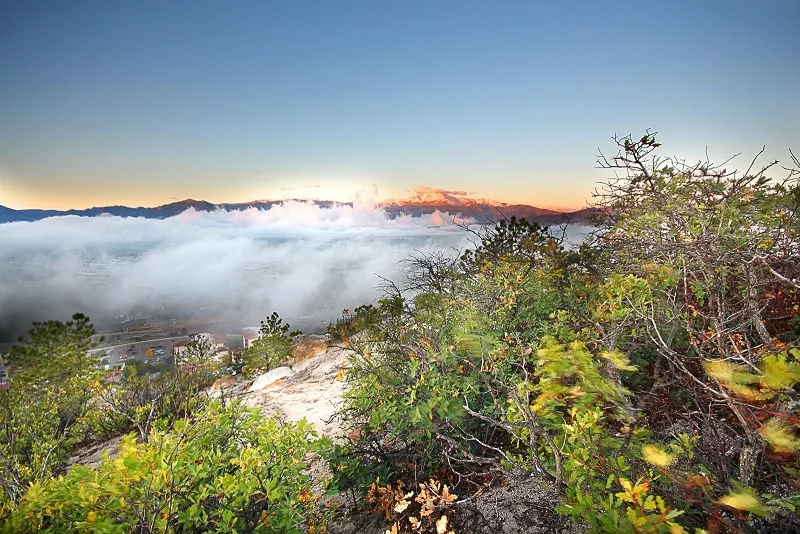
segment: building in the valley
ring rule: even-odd
[[[260,338],[260,327],[247,327],[242,329],[242,345],[245,350],[249,348],[256,340]]]
[[[195,334],[190,334],[189,336],[191,341],[198,342],[203,342],[214,343],[214,336],[210,333],[197,333]]]
[[[106,371],[104,375],[104,380],[109,383],[117,383],[121,381],[124,375],[124,370],[126,366],[126,362],[122,361],[114,364],[106,364],[101,367]]]
[[[119,383],[123,379],[124,373],[122,367],[117,369],[113,369],[108,372],[105,377],[105,381],[108,383]]]

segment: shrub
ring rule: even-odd
[[[291,340],[302,332],[298,331],[290,331],[290,325],[282,321],[277,312],[273,312],[266,320],[261,322],[259,337],[244,352],[243,359],[242,372],[245,377],[253,377],[266,372],[273,368],[285,363],[291,355]]]
[[[193,419],[180,420],[169,432],[153,431],[146,443],[137,443],[132,435],[124,438],[118,455],[106,458],[97,469],[77,466],[64,475],[43,483],[33,483],[7,522],[7,527],[19,532],[93,532],[130,532],[203,531],[226,532],[303,532],[306,515],[315,505],[316,499],[310,492],[308,477],[304,473],[306,455],[316,448],[311,427],[304,422],[282,425],[234,403],[224,406],[215,401]]]
[[[365,304],[355,308],[354,312],[351,314],[349,309],[344,309],[341,318],[329,324],[326,329],[330,341],[334,343],[346,342],[352,336],[369,329],[379,324],[381,310],[371,304]]]
[[[66,459],[73,446],[84,438],[91,427],[95,412],[95,398],[104,388],[93,357],[87,352],[96,345],[91,337],[95,332],[89,318],[81,314],[75,314],[72,320],[67,322],[53,321],[34,323],[26,342],[21,341],[12,348],[9,356],[10,378],[6,388],[0,388],[0,508],[0,512],[13,506],[31,483],[46,480],[55,473]]]
[[[413,480],[435,478],[464,496],[515,468],[531,471],[561,487],[564,512],[584,521],[596,532],[683,532],[691,528],[711,531],[752,529],[765,515],[800,511],[800,446],[797,389],[800,378],[798,341],[794,327],[800,314],[800,193],[797,170],[778,183],[763,176],[769,165],[754,174],[737,175],[703,161],[695,166],[653,155],[659,145],[650,133],[640,139],[618,138],[620,154],[600,165],[625,170],[598,192],[599,231],[588,244],[568,250],[546,228],[513,218],[477,232],[478,246],[457,259],[436,255],[411,258],[408,287],[390,287],[390,296],[399,303],[395,314],[379,306],[372,325],[348,345],[352,353],[342,418],[351,426],[352,450],[360,465],[413,488]],[[351,461],[346,468],[363,482],[363,472]],[[792,528],[800,525],[783,515],[777,520]],[[397,495],[397,483],[386,495]]]

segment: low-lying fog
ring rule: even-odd
[[[37,221],[0,224],[0,342],[8,342],[23,334],[35,320],[67,319],[78,310],[90,316],[99,330],[119,330],[125,318],[149,316],[161,319],[216,318],[233,328],[255,324],[275,310],[295,326],[319,328],[339,315],[342,309],[373,301],[380,295],[381,276],[402,284],[405,277],[402,261],[414,253],[445,249],[455,251],[471,246],[468,233],[453,222],[452,215],[437,213],[428,216],[388,218],[383,210],[367,204],[321,208],[311,203],[289,202],[266,211],[216,212],[187,211],[176,217],[163,220],[106,216],[91,218],[64,216]]]
[[[343,307],[351,308],[379,297],[380,275],[402,283],[403,267],[400,262],[416,250],[424,252],[445,248],[462,248],[469,245],[466,232],[458,227],[447,214],[389,219],[383,210],[369,205],[339,206],[324,210],[310,203],[289,202],[266,211],[250,210],[239,212],[188,212],[163,220],[106,216],[94,218],[70,216],[0,225],[0,341],[10,341],[28,329],[33,320],[68,319],[76,310],[88,314],[99,328],[109,329],[129,314],[156,314],[161,317],[222,316],[238,324],[255,324],[274,310],[289,320],[323,323],[339,315]]]

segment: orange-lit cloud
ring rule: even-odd
[[[465,196],[469,194],[465,191],[461,190],[448,190],[422,185],[424,186],[419,186],[414,189],[414,192],[421,195],[424,194],[434,193],[438,193],[456,196]]]

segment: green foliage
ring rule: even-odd
[[[266,320],[261,322],[259,337],[244,351],[242,368],[242,372],[245,377],[252,377],[257,376],[285,363],[291,355],[291,343],[293,338],[301,333],[297,331],[290,331],[290,325],[282,321],[277,312],[273,312]]]
[[[433,473],[444,467],[481,480],[503,459],[514,453],[501,448],[511,445],[508,429],[499,424],[516,377],[529,369],[532,348],[526,342],[551,330],[552,315],[566,303],[563,290],[555,290],[574,269],[574,262],[553,239],[545,239],[541,229],[524,221],[509,220],[502,223],[490,244],[477,255],[467,253],[458,260],[459,272],[445,266],[452,264],[439,257],[414,259],[410,276],[419,290],[411,300],[394,294],[370,313],[370,322],[357,339],[349,339],[353,354],[342,416],[356,431],[357,442],[381,450],[381,454],[361,456],[371,469],[402,473],[404,465],[413,465],[416,472]],[[429,279],[438,273],[447,281]]]
[[[452,443],[440,438],[457,433],[471,432],[473,428],[465,418],[464,397],[477,401],[487,389],[483,381],[490,378],[488,371],[489,361],[482,368],[481,360],[497,342],[491,338],[475,336],[471,330],[487,320],[479,318],[474,309],[451,307],[438,296],[423,294],[414,299],[414,312],[402,319],[395,316],[387,308],[397,301],[383,305],[379,309],[389,321],[399,321],[398,329],[390,330],[383,325],[351,342],[354,355],[346,376],[350,387],[345,393],[346,407],[342,415],[356,427],[363,441],[383,440],[387,448],[394,451],[398,462],[409,461],[432,468],[443,459],[437,455],[446,448],[452,449]],[[464,442],[463,450],[452,452],[454,462],[467,461],[475,449]],[[372,469],[393,470],[392,464],[382,466],[379,458],[372,458]],[[385,335],[397,336],[397,346],[394,339],[380,339]]]
[[[352,451],[342,469],[361,482],[370,469],[407,482],[421,478],[484,484],[501,472],[520,468],[540,474],[563,488],[564,512],[586,522],[594,532],[682,532],[692,528],[746,529],[758,514],[796,511],[800,448],[796,394],[799,377],[796,334],[791,329],[800,314],[799,193],[794,172],[785,182],[772,182],[759,173],[740,176],[704,163],[693,166],[654,155],[660,145],[650,133],[639,139],[619,138],[620,155],[600,165],[626,170],[599,190],[596,210],[601,230],[586,244],[569,250],[546,228],[513,218],[475,232],[481,243],[455,260],[436,255],[412,257],[407,288],[389,293],[397,305],[393,314],[383,305],[368,309],[356,330],[343,320],[334,329],[339,338],[349,338],[352,354],[342,417],[351,428]],[[701,430],[711,428],[739,447],[727,452]],[[771,497],[763,489],[777,479],[787,497]]]
[[[213,342],[207,337],[197,337],[189,342],[180,353],[176,354],[176,358],[175,365],[180,366],[184,372],[191,372],[203,377],[206,380],[210,378],[216,367],[215,359],[216,353],[216,348]]]
[[[210,403],[200,390],[212,373],[212,346],[201,342],[193,344],[181,355],[180,365],[153,375],[142,375],[132,366],[118,385],[105,384],[90,355],[92,326],[82,315],[72,322],[35,324],[28,343],[14,348],[10,387],[0,390],[0,485],[0,521],[3,531],[22,532],[128,531],[302,532],[308,525],[324,527],[327,512],[318,510],[304,471],[308,454],[320,448],[307,422],[283,425],[243,408],[237,403]],[[132,430],[137,432],[124,438],[120,451],[96,469],[77,466],[62,475],[68,455],[79,442]],[[290,340],[288,329],[275,314],[262,330],[268,340],[277,335]],[[63,369],[55,364],[54,357],[64,361]]]
[[[536,257],[544,246],[550,246],[552,241],[547,229],[534,222],[530,222],[523,218],[518,219],[513,215],[510,219],[503,218],[493,227],[488,228],[481,237],[481,242],[476,248],[465,251],[461,259],[463,267],[470,269],[489,267],[511,257],[518,261],[528,261]]]
[[[135,428],[141,441],[146,442],[153,431],[167,432],[179,419],[191,417],[204,407],[205,397],[197,394],[207,376],[207,359],[196,359],[189,353],[191,362],[179,368],[164,369],[158,376],[139,374],[135,366],[127,367],[123,382],[113,385],[106,383],[97,367],[97,358],[88,351],[95,346],[91,339],[94,329],[86,316],[77,314],[67,323],[52,321],[34,324],[28,342],[12,347],[12,371],[8,387],[0,391],[0,518],[12,513],[22,496],[32,484],[45,484],[53,475],[63,471],[66,460],[77,444],[94,440],[100,441]]]
[[[352,315],[348,309],[343,310],[342,317],[336,321],[329,324],[326,331],[331,342],[338,343],[348,341],[350,337],[375,326],[380,322],[380,309],[371,304],[367,304],[356,307]]]
[[[10,378],[7,388],[0,390],[0,501],[0,507],[12,506],[31,483],[49,478],[66,458],[74,444],[82,440],[92,425],[94,400],[103,388],[93,357],[87,351],[95,345],[91,339],[95,329],[83,314],[76,314],[70,322],[53,321],[34,323],[27,342],[21,342],[13,347],[9,356]]]
[[[670,502],[662,495],[649,491],[652,483],[659,490],[671,484],[663,469],[672,465],[677,458],[691,456],[694,440],[687,435],[676,436],[668,450],[652,442],[652,433],[644,427],[634,425],[634,419],[626,409],[624,400],[631,394],[608,374],[609,365],[616,370],[634,371],[625,356],[618,352],[603,351],[596,355],[582,342],[576,341],[564,346],[551,337],[542,340],[543,347],[536,352],[535,371],[527,381],[520,382],[509,400],[505,418],[515,428],[513,440],[520,445],[528,443],[527,455],[538,456],[565,486],[564,511],[576,520],[586,522],[593,530],[607,532],[667,532],[680,527],[675,519],[683,513],[678,502]],[[519,455],[513,458],[518,462],[536,463],[536,459]],[[654,472],[653,466],[663,470]]]
[[[29,332],[27,343],[22,340],[12,347],[8,359],[8,363],[15,382],[35,385],[54,384],[72,377],[90,374],[94,367],[95,361],[87,351],[97,346],[99,342],[93,342],[91,338],[95,333],[94,327],[87,316],[77,313],[67,322],[55,321],[35,322]]]
[[[131,435],[123,440],[119,453],[105,459],[97,469],[76,466],[64,476],[31,485],[7,524],[19,532],[174,532],[178,531],[249,532],[303,532],[306,514],[316,505],[303,470],[307,467],[304,457],[316,448],[309,425],[304,422],[282,425],[234,403],[226,406],[214,402],[192,420],[181,420],[168,432],[153,432],[146,443],[137,443]]]
[[[191,417],[195,413],[202,410],[208,398],[200,390],[206,383],[208,375],[204,368],[185,364],[180,367],[175,367],[156,376],[137,373],[135,367],[127,374],[121,387],[110,388],[102,392],[99,396],[104,409],[97,414],[95,424],[102,434],[111,435],[135,429],[141,442],[146,442],[153,429],[169,430],[177,421]]]

